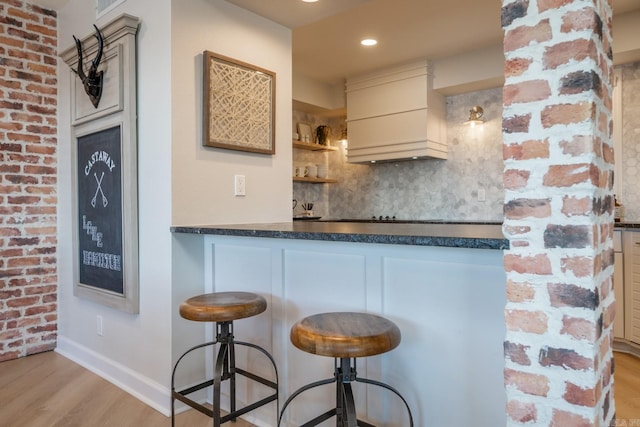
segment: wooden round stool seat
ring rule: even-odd
[[[373,314],[352,312],[332,312],[313,315],[300,320],[292,327],[290,335],[291,342],[300,350],[313,354],[338,358],[350,358],[370,356],[385,353],[397,347],[401,340],[401,334],[399,328],[390,320]]]
[[[188,320],[206,322],[226,322],[249,317],[262,313],[266,310],[267,304],[265,298],[254,293],[246,292],[219,292],[206,294],[196,296],[188,299],[180,305],[179,310],[181,316]]]

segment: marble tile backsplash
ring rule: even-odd
[[[622,180],[622,194],[617,195],[619,200],[625,207],[625,221],[640,221],[640,191],[638,187],[640,180],[640,62],[621,66],[622,82],[622,103],[623,107],[622,128],[622,153],[621,157],[623,164],[622,169],[623,173]]]
[[[449,160],[430,159],[362,165],[347,163],[344,149],[334,152],[312,152],[294,149],[294,163],[322,162],[328,164],[329,176],[338,180],[338,184],[321,184],[293,183],[293,194],[295,199],[314,203],[314,214],[327,218],[369,218],[373,216],[395,216],[400,219],[502,220],[504,194],[502,180],[503,169],[502,150],[502,87],[447,97],[446,101],[447,113],[447,138],[449,146]],[[618,199],[625,205],[627,221],[640,221],[640,192],[636,189],[640,178],[640,62],[622,66],[623,86],[623,190]],[[320,123],[332,127],[332,145],[339,146],[338,139],[345,124],[344,117],[323,118],[294,110],[292,123],[309,122],[314,130]],[[485,124],[473,128],[463,124],[469,115],[469,110],[477,104],[484,109]],[[479,200],[478,191],[485,191],[485,201]]]
[[[341,147],[338,152],[318,153],[294,149],[294,163],[319,160],[327,163],[330,177],[338,179],[338,184],[318,184],[294,183],[294,199],[314,201],[314,214],[332,218],[369,218],[373,216],[395,216],[399,219],[426,219],[501,220],[503,199],[502,180],[501,116],[502,112],[502,88],[497,88],[447,97],[447,136],[449,147],[449,160],[430,159],[372,164],[351,164],[346,162],[345,150]],[[340,146],[337,142],[344,123],[344,117],[323,119],[294,110],[293,123],[306,122],[316,126],[320,124],[329,124],[333,131],[332,145]],[[483,106],[485,124],[472,128],[462,123],[468,118],[470,109],[476,105]],[[478,201],[478,190],[485,191],[485,201]]]
[[[347,164],[343,153],[332,166],[341,185],[330,186],[330,214],[334,217],[368,218],[374,216],[395,216],[400,219],[440,219],[501,220],[503,199],[502,182],[502,154],[501,141],[502,89],[498,88],[447,98],[447,136],[449,151],[447,160],[430,159],[362,165]],[[475,104],[484,108],[485,124],[472,128],[462,123],[469,117],[469,111]],[[478,201],[478,190],[485,190],[485,201]]]
[[[344,181],[337,184],[313,184],[307,183],[293,182],[293,199],[297,200],[297,206],[294,210],[293,215],[297,215],[303,212],[301,204],[310,202],[314,204],[313,212],[315,216],[319,216],[326,218],[331,215],[330,188],[334,186],[343,185]],[[330,145],[335,146],[339,146],[338,139],[340,137],[342,129],[346,127],[345,121],[345,117],[321,117],[298,111],[293,111],[293,133],[297,132],[297,123],[305,123],[310,124],[313,131],[320,125],[328,125],[331,129]],[[333,152],[311,151],[293,148],[293,165],[324,164],[328,166],[328,178],[338,178],[336,172],[336,168],[335,164],[338,158],[338,152]]]

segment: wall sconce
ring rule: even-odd
[[[482,124],[485,122],[482,118],[484,112],[482,107],[478,106],[475,106],[470,110],[470,114],[468,120],[463,123],[466,125],[470,125],[472,128],[476,125]]]

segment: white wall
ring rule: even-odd
[[[346,102],[345,86],[344,82],[332,85],[327,84],[302,75],[295,75],[293,78],[293,98],[297,101],[301,102],[325,109],[330,110],[345,108]]]
[[[445,95],[457,94],[501,86],[504,80],[504,56],[502,44],[497,45],[482,49],[477,49],[466,53],[440,59],[433,61],[433,88]]]
[[[138,151],[139,259],[140,314],[126,314],[73,296],[71,163],[70,78],[67,66],[59,61],[59,221],[59,330],[58,351],[105,377],[163,412],[168,413],[170,375],[172,364],[172,314],[181,286],[201,286],[198,276],[187,278],[172,271],[172,265],[183,264],[185,247],[171,237],[170,226],[174,223],[189,224],[201,222],[276,221],[289,219],[291,191],[291,35],[289,30],[220,0],[195,0],[188,2],[159,2],[152,0],[128,0],[96,22],[99,27],[125,12],[142,20],[137,38],[138,62]],[[277,72],[276,155],[268,156],[201,147],[202,112],[201,103],[202,53],[205,48]],[[95,18],[94,1],[70,0],[59,10],[59,52],[73,45],[72,35],[83,37],[91,33]],[[233,198],[233,174],[245,174],[247,182],[247,197]],[[99,314],[104,320],[104,336],[96,334],[96,318]]]
[[[640,60],[640,37],[638,37],[638,27],[640,24],[640,11],[636,11],[621,15],[617,15],[614,19],[614,41],[613,45],[614,63],[619,64],[634,62]]]
[[[66,64],[59,60],[59,183],[58,187],[59,207],[59,330],[58,351],[99,373],[157,408],[167,405],[167,387],[171,369],[170,340],[171,283],[170,279],[171,237],[169,232],[171,205],[170,175],[171,157],[170,48],[171,28],[169,3],[150,0],[129,0],[96,22],[100,27],[124,12],[142,18],[137,38],[138,58],[138,109],[139,261],[140,315],[126,314],[73,296],[73,272],[71,192],[71,142],[69,73]],[[59,12],[59,52],[73,44],[72,34],[83,37],[93,32],[92,25],[95,21],[94,1],[70,0]],[[96,332],[96,315],[104,318],[104,334],[101,338]]]
[[[291,138],[292,103],[291,62],[291,30],[221,0],[191,0],[187,2],[175,2],[172,13],[173,27],[172,52],[173,150],[172,182],[173,190],[173,224],[269,222],[290,220],[290,202],[292,190],[292,181],[290,176],[292,151]],[[276,155],[268,155],[205,147],[202,144],[202,53],[204,49],[276,72]],[[233,196],[234,174],[246,175],[246,197]]]
[[[172,129],[173,135],[171,176],[172,182],[172,223],[176,225],[225,223],[290,221],[292,145],[292,124],[291,30],[221,0],[192,0],[188,2],[174,2],[172,13]],[[275,156],[214,148],[203,147],[203,53],[205,49],[276,73],[276,125]],[[174,362],[185,349],[212,338],[204,336],[202,327],[179,317],[178,305],[190,296],[205,292],[202,265],[202,239],[197,236],[175,235],[173,241],[172,252],[174,285],[172,289],[172,344]],[[246,175],[246,197],[236,197],[233,194],[234,174]],[[198,365],[181,364],[179,375],[180,380],[197,380]],[[239,290],[244,284],[238,283],[233,286]]]
[[[140,314],[135,315],[123,313],[73,296],[73,270],[71,192],[71,142],[69,73],[67,66],[60,60],[58,67],[60,97],[59,114],[59,183],[58,187],[59,207],[59,328],[58,351],[101,374],[156,408],[167,407],[167,389],[171,366],[170,341],[171,283],[170,279],[171,251],[171,236],[169,232],[171,208],[170,177],[171,163],[171,133],[170,74],[171,54],[170,50],[171,28],[169,3],[150,0],[129,0],[96,23],[102,26],[123,12],[140,17],[142,22],[138,34],[138,134],[139,254]],[[73,34],[83,37],[93,32],[92,25],[95,21],[94,3],[83,0],[71,0],[58,12],[59,26],[59,52],[73,44]],[[96,332],[96,315],[102,316],[104,321],[104,336],[98,336]]]

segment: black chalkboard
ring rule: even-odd
[[[77,152],[78,250],[79,280],[80,284],[94,287],[119,294],[124,294],[123,235],[121,144],[121,126],[111,128],[77,138]]]

